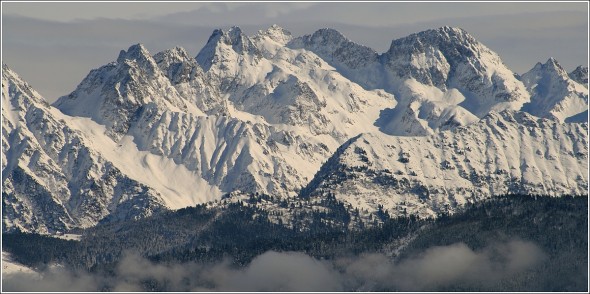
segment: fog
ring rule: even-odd
[[[184,263],[180,264],[156,264],[133,253],[127,253],[115,269],[114,276],[96,275],[85,273],[75,273],[58,266],[53,266],[38,274],[15,273],[3,276],[3,291],[99,291],[103,290],[127,292],[155,290],[166,291],[353,291],[434,291],[459,285],[467,288],[484,289],[514,275],[532,269],[546,258],[541,249],[533,243],[519,240],[491,244],[480,250],[473,250],[463,243],[458,243],[447,246],[433,247],[397,262],[383,254],[377,253],[354,256],[329,261],[316,259],[302,253],[268,251],[254,258],[250,264],[241,268],[234,266],[229,258],[215,264]]]

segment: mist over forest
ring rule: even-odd
[[[210,227],[195,238],[181,237],[183,231],[171,229],[170,225],[200,227],[191,221],[209,218],[207,209],[189,208],[157,218],[141,220],[132,225],[112,224],[89,231],[80,241],[69,241],[32,234],[4,234],[3,246],[18,261],[37,269],[38,273],[16,273],[3,276],[4,291],[92,291],[385,291],[500,291],[549,290],[579,291],[587,287],[587,231],[579,230],[587,221],[586,197],[552,198],[548,197],[510,196],[488,201],[451,216],[440,216],[437,220],[403,219],[389,219],[379,227],[355,232],[311,228],[306,233],[279,229],[271,224],[252,217],[253,209],[234,205]],[[162,237],[159,227],[168,227],[168,239],[161,243],[144,241]]]

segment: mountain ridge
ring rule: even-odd
[[[138,44],[121,51],[115,61],[90,72],[73,92],[39,109],[56,118],[51,133],[57,136],[70,125],[76,125],[72,131],[100,162],[108,162],[131,186],[142,187],[145,193],[127,197],[129,208],[105,200],[119,192],[101,192],[94,196],[105,208],[82,225],[91,226],[121,207],[122,217],[139,217],[143,214],[132,207],[145,207],[147,215],[159,209],[174,209],[220,199],[225,194],[245,195],[260,193],[291,201],[305,194],[319,199],[327,197],[354,207],[377,212],[379,200],[392,213],[402,211],[428,216],[454,209],[457,205],[506,192],[521,192],[560,195],[571,193],[580,194],[588,176],[575,171],[588,169],[582,163],[588,149],[577,145],[587,139],[587,120],[570,110],[557,118],[552,112],[539,112],[541,123],[530,118],[526,111],[545,103],[534,90],[532,74],[516,77],[502,62],[498,56],[462,29],[447,27],[426,31],[393,41],[389,50],[381,54],[351,41],[334,29],[321,29],[310,35],[295,38],[285,29],[275,25],[248,37],[237,27],[215,30],[202,50],[194,57],[179,46],[153,55],[142,45]],[[432,171],[452,175],[456,181],[431,185],[425,177],[409,182],[410,173],[395,174],[398,163],[407,164],[421,152],[409,142],[438,151],[446,135],[478,146],[486,137],[499,153],[508,154],[500,139],[514,139],[509,147],[518,149],[532,142],[542,150],[538,138],[545,140],[552,156],[524,160],[531,170],[538,170],[537,178],[557,179],[546,187],[528,179],[518,182],[534,188],[519,190],[495,182],[478,191],[469,183],[473,178],[459,175],[457,158],[466,156],[455,150],[424,160]],[[3,162],[11,162],[16,142],[10,139],[15,130],[3,128]],[[561,69],[558,81],[571,85],[583,96],[574,105],[587,107],[587,90],[573,80]],[[72,178],[63,175],[63,165],[70,166],[70,161],[54,157],[50,169],[63,178],[62,185],[78,186]],[[13,220],[29,222],[25,230],[47,230],[30,224],[30,217],[13,215],[3,218],[4,228],[14,229]],[[327,180],[343,172],[343,185],[358,192],[356,200],[339,184],[313,179],[323,172]],[[21,94],[4,88],[11,71],[3,65],[3,96],[16,99]],[[490,182],[485,170],[470,165],[462,170],[468,174],[477,169],[478,180]],[[68,219],[49,231],[63,230],[81,226],[75,221]],[[332,170],[327,164],[333,157],[343,162],[343,170]],[[436,200],[412,202],[399,199],[418,199],[427,190]],[[17,114],[3,103],[3,122]],[[376,165],[371,158],[388,165],[374,171],[363,158]],[[390,154],[388,145],[404,146],[399,154]],[[34,132],[49,132],[38,125],[24,124]],[[56,148],[72,148],[68,145],[51,149],[37,148],[38,154],[47,154]],[[564,106],[571,95],[552,97]],[[94,158],[78,164],[102,167]],[[506,165],[499,168],[507,172],[512,166],[523,175],[523,167]],[[534,136],[522,129],[528,125],[542,136]],[[497,159],[480,149],[475,156]],[[461,137],[457,132],[471,130],[471,138]],[[482,194],[477,197],[466,196],[467,191]],[[574,175],[574,182],[568,183],[566,175]],[[14,205],[14,198],[6,197],[8,205]],[[119,152],[131,161],[118,159]],[[556,170],[546,173],[547,164]],[[348,162],[354,155],[362,160]],[[61,205],[68,212],[77,209]],[[574,119],[582,123],[562,123]],[[17,195],[14,189],[7,196]]]

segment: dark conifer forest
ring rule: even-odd
[[[181,264],[194,263],[211,265],[229,260],[232,269],[246,268],[256,257],[268,252],[299,252],[318,260],[330,262],[372,254],[381,254],[391,264],[403,265],[424,255],[436,248],[449,248],[458,244],[476,253],[486,252],[491,260],[506,258],[503,247],[493,244],[508,244],[515,241],[532,245],[540,253],[534,265],[509,276],[499,277],[492,282],[473,279],[447,284],[433,283],[429,291],[585,291],[588,281],[588,214],[587,197],[553,197],[518,195],[509,195],[470,205],[452,215],[440,215],[435,219],[420,219],[413,216],[392,218],[383,211],[379,225],[363,229],[346,229],[337,222],[326,222],[321,219],[328,217],[325,213],[312,212],[306,227],[289,227],[269,221],[267,211],[238,202],[221,209],[199,205],[157,215],[135,221],[103,224],[84,231],[80,241],[64,240],[35,234],[19,233],[3,234],[3,247],[19,263],[41,270],[51,264],[61,264],[74,271],[107,277],[115,274],[118,265],[126,254],[133,252],[155,264]],[[371,286],[366,280],[344,286],[343,290],[399,291],[409,289],[397,284]],[[143,284],[144,290],[175,291],[169,284],[149,280]],[[338,217],[341,222],[348,222],[354,212],[343,209],[337,215],[328,216],[333,220]],[[347,268],[334,263],[333,270],[344,275],[349,274]],[[495,265],[510,266],[501,260]],[[107,282],[102,290],[110,290]]]

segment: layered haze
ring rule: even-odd
[[[568,72],[581,64],[587,64],[587,17],[588,7],[585,3],[361,3],[126,3],[3,3],[2,37],[3,61],[23,76],[50,102],[73,90],[88,70],[109,62],[113,58],[111,53],[134,43],[143,42],[152,53],[179,45],[194,53],[202,47],[213,29],[238,24],[249,35],[274,23],[289,28],[295,36],[310,33],[321,27],[335,28],[354,41],[368,46],[379,52],[386,52],[391,40],[433,27],[450,26],[462,27],[502,56],[509,68],[518,73],[524,73],[540,60],[555,56]]]

